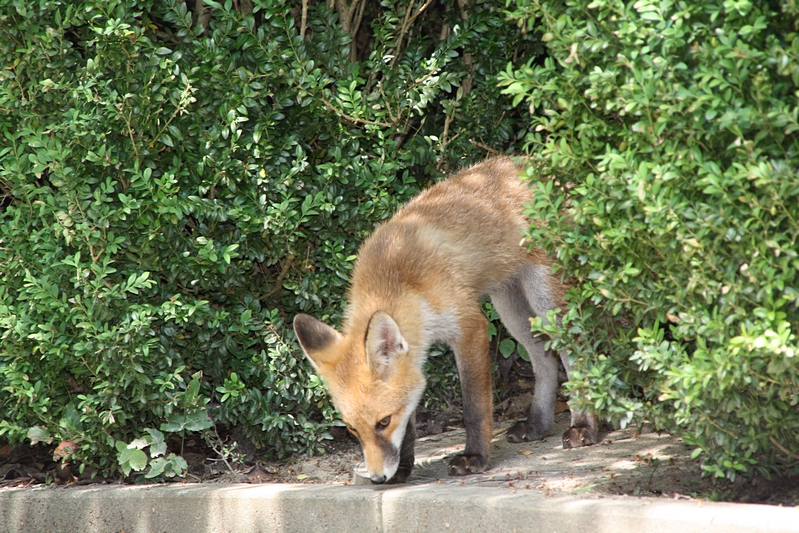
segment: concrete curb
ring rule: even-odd
[[[11,533],[107,533],[114,532],[139,533],[346,532],[504,532],[681,533],[799,533],[799,508],[638,498],[582,498],[571,496],[546,497],[535,491],[430,484],[396,487],[325,486],[280,484],[246,485],[206,485],[100,486],[85,488],[37,488],[0,490],[0,531]]]

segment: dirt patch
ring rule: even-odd
[[[558,415],[553,435],[541,441],[531,443],[513,444],[506,441],[504,433],[510,422],[500,422],[495,433],[490,470],[482,474],[462,477],[447,476],[447,460],[462,449],[465,442],[465,430],[451,427],[444,432],[420,438],[416,446],[416,466],[409,483],[415,485],[431,483],[508,488],[512,490],[535,490],[548,495],[563,494],[612,495],[743,502],[790,506],[799,506],[799,477],[767,480],[757,477],[750,481],[739,479],[735,483],[703,477],[699,459],[691,459],[692,448],[676,437],[652,432],[645,427],[640,432],[628,429],[605,433],[601,442],[595,446],[570,450],[563,449],[558,435],[568,427],[569,417],[567,412]],[[352,441],[326,456],[298,458],[292,464],[271,466],[272,481],[333,484],[350,484],[364,481],[352,474],[354,467],[362,460],[359,446]]]

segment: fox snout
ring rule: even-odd
[[[390,439],[387,435],[375,434],[365,442],[366,438],[361,440],[361,444],[369,477],[373,483],[382,484],[392,479],[398,468],[400,460],[400,447],[393,444],[394,437],[401,443],[403,436],[403,428],[398,427],[394,431]]]
[[[370,469],[367,462],[367,468],[369,472],[369,477],[372,482],[376,484],[382,484],[391,479],[391,478],[397,470],[398,462],[397,460],[393,465],[383,465],[383,472],[373,471],[371,468]]]

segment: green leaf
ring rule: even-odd
[[[49,432],[46,428],[43,428],[39,426],[35,426],[28,428],[27,437],[30,440],[32,445],[41,442],[48,444],[50,444],[53,440]]]
[[[179,476],[183,476],[188,469],[188,465],[185,459],[181,456],[170,454],[168,460],[171,466],[169,475],[172,477]]]
[[[168,417],[167,422],[160,424],[160,431],[171,433],[175,433],[183,431],[185,427],[185,415],[177,413],[174,413]]]
[[[517,343],[516,348],[520,358],[525,361],[530,362],[530,356],[526,349],[525,348],[521,343]]]
[[[502,340],[499,344],[499,350],[502,355],[506,358],[510,357],[514,353],[516,349],[516,342],[509,338],[507,338]]]
[[[180,405],[183,409],[189,409],[193,407],[196,407],[199,400],[199,394],[202,375],[202,372],[197,372],[192,375],[192,378],[181,398]]]
[[[167,448],[163,433],[153,428],[145,428],[150,437],[149,439],[150,445],[149,453],[152,458],[158,457],[166,453]]]
[[[135,471],[142,471],[146,467],[147,463],[147,456],[143,450],[137,449],[131,449],[128,457],[127,458],[127,462],[131,468]]]
[[[136,438],[126,446],[130,449],[142,449],[146,447],[150,444],[149,440],[145,438]]]
[[[144,477],[148,479],[151,479],[162,475],[167,464],[167,462],[164,457],[159,457],[150,461],[150,470],[146,473]]]

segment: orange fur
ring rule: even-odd
[[[521,230],[530,224],[522,209],[531,197],[528,186],[519,179],[523,166],[506,157],[496,157],[474,166],[423,191],[373,232],[361,247],[353,272],[347,310],[341,334],[306,314],[295,317],[295,331],[308,358],[328,384],[330,395],[348,427],[360,440],[372,481],[383,482],[402,471],[405,478],[412,468],[413,415],[426,383],[421,370],[431,342],[446,341],[454,350],[462,383],[467,444],[463,454],[453,459],[449,470],[455,475],[482,471],[487,466],[491,433],[492,398],[488,338],[479,299],[487,295],[496,301],[503,321],[536,358],[541,358],[542,369],[551,375],[551,355],[529,332],[529,317],[560,306],[565,289],[550,273],[551,261],[541,250],[523,247]],[[548,410],[549,397],[539,400],[539,410]]]

